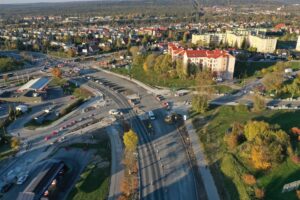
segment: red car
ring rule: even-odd
[[[58,134],[58,131],[53,131],[52,134],[53,136]]]
[[[47,140],[51,139],[51,136],[46,136],[45,139],[45,141],[49,141]]]

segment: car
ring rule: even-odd
[[[156,95],[155,98],[159,101],[165,100],[163,99],[165,98],[161,95]]]
[[[8,183],[4,185],[1,189],[1,193],[6,193],[7,192],[13,187],[14,183]]]
[[[47,141],[52,138],[51,137],[50,135],[48,136],[46,136],[45,139],[44,137],[45,141]]]
[[[109,114],[112,115],[122,115],[122,112],[121,112],[116,109],[111,109],[110,111],[109,109]]]
[[[58,131],[53,131],[52,134],[54,136],[58,134]]]
[[[52,145],[59,142],[59,140],[57,139],[55,140],[50,143]]]
[[[166,123],[171,124],[182,120],[183,119],[182,116],[176,113],[172,113],[168,115],[167,115],[164,120]]]
[[[20,185],[24,183],[27,179],[28,178],[28,174],[26,174],[22,176],[17,179],[17,184]]]
[[[58,142],[62,142],[67,138],[64,136],[60,138],[59,137]]]

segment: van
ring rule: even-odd
[[[155,120],[155,116],[153,112],[151,111],[148,112],[149,119],[154,120]]]

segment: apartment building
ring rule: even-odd
[[[257,52],[266,53],[274,53],[276,49],[277,43],[277,38],[264,37],[262,36],[249,35],[249,43],[250,47],[252,47],[257,49]]]
[[[192,35],[192,43],[196,44],[200,41],[208,46],[213,42],[215,44],[219,45],[222,40],[223,43],[227,43],[228,46],[233,47],[241,48],[244,42],[246,42],[252,47],[257,49],[257,52],[266,53],[271,53],[275,52],[277,43],[277,38],[275,37],[267,37],[260,35],[257,34],[258,31],[262,31],[259,29],[251,33],[251,32],[247,30],[243,30],[227,31],[226,33],[222,34],[215,34],[217,33],[210,34]]]
[[[300,51],[300,36],[298,36],[297,44],[296,47],[296,51]]]
[[[194,64],[200,69],[208,69],[218,77],[219,77],[225,80],[229,80],[233,79],[234,70],[235,66],[235,57],[230,54],[226,51],[222,50],[198,50],[184,49],[177,44],[173,43],[169,43],[168,46],[168,52],[172,57],[173,60],[180,59],[182,59],[187,74],[187,72],[190,65],[190,64]]]
[[[209,46],[211,44],[219,45],[221,42],[225,42],[226,34],[220,33],[214,33],[212,34],[193,34],[192,37],[192,43],[195,44],[199,44],[199,42],[203,44],[205,44],[205,46]]]

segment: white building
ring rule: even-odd
[[[180,59],[182,58],[185,69],[186,73],[187,73],[189,65],[191,64],[195,64],[199,69],[209,69],[216,77],[221,78],[226,80],[230,80],[233,79],[234,70],[235,66],[235,57],[230,54],[226,51],[222,50],[194,50],[184,49],[173,43],[169,43],[168,47],[168,51],[170,55],[171,55],[173,60]]]
[[[300,51],[300,36],[298,36],[297,46],[296,47],[296,51]]]

